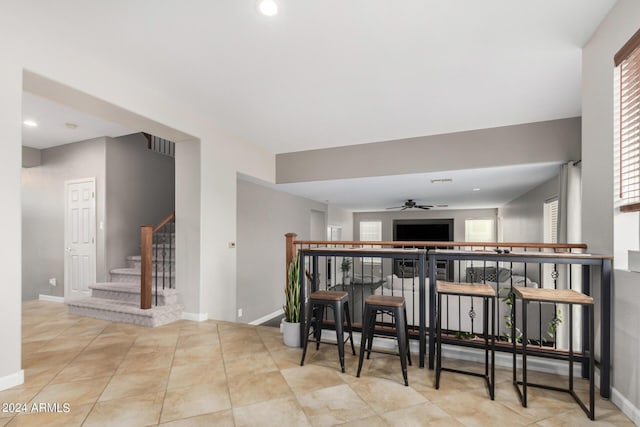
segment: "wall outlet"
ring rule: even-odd
[[[49,280],[49,284],[52,286],[57,286],[57,282],[56,278],[50,278]]]
[[[228,245],[228,247],[233,249],[234,248],[236,247],[236,243],[234,242],[229,242]]]
[[[239,318],[243,316],[243,310],[244,309],[240,308],[238,310],[238,316]]]

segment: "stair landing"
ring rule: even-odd
[[[151,309],[144,310],[139,308],[139,302],[135,303],[126,301],[92,297],[88,297],[66,302],[69,314],[95,318],[99,319],[133,324],[150,327],[155,327],[163,325],[179,320],[182,315],[183,306],[178,304],[153,306]]]

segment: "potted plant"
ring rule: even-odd
[[[351,277],[350,278],[349,272],[351,268],[352,260],[349,258],[343,258],[341,265],[342,276],[342,280],[344,285],[349,285]]]
[[[291,262],[288,269],[288,273],[287,282],[285,288],[285,303],[283,307],[284,311],[283,328],[283,338],[284,344],[290,347],[300,347],[300,294],[299,271],[299,256],[297,255]]]

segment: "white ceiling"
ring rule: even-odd
[[[433,205],[435,209],[474,209],[499,207],[514,199],[557,175],[560,169],[560,163],[543,163],[501,167],[391,176],[269,185],[244,176],[241,178],[321,202],[327,202],[342,208],[355,211],[377,211],[392,207],[401,206],[406,199],[413,199],[419,204]],[[453,179],[448,183],[432,183],[431,180],[444,178]],[[436,205],[448,205],[440,208]]]
[[[23,120],[33,120],[39,125],[35,127],[23,126],[22,145],[34,148],[42,149],[64,144],[81,141],[103,136],[116,137],[137,132],[82,112],[75,110],[30,93],[24,91],[22,104],[23,114]],[[76,128],[67,126],[67,124],[76,124]]]
[[[7,5],[6,16],[27,17],[25,35],[36,40],[54,38],[58,45],[105,65],[105,74],[117,80],[123,75],[145,82],[149,90],[159,89],[169,99],[188,100],[190,107],[225,132],[277,153],[374,142],[581,116],[581,50],[616,0],[541,0],[533,2],[506,0],[325,0],[319,1],[277,0],[281,12],[273,18],[258,14],[255,0],[192,0],[188,2],[156,2],[150,7],[148,0],[112,0],[108,2],[88,2],[84,0],[60,0],[53,2],[25,0]],[[291,184],[289,190],[320,200],[327,200],[356,209],[368,209],[376,195],[379,207],[398,204],[407,197],[426,203],[464,207],[477,196],[494,206],[529,185],[513,177],[535,176],[538,184],[549,177],[551,165],[529,166],[529,174],[500,170],[458,171],[450,189],[481,180],[481,191],[468,197],[461,187],[457,198],[436,192],[422,193],[421,181],[428,175],[352,180],[358,189],[339,182]],[[25,145],[44,144],[38,140],[25,129]],[[380,187],[394,180],[395,190],[383,195]],[[367,182],[375,183],[374,190],[366,190]],[[360,198],[367,193],[372,199],[368,202]],[[104,131],[116,135],[124,129]],[[69,120],[59,116],[57,124]]]
[[[272,18],[258,14],[255,0],[204,0],[152,2],[145,0],[112,0],[108,2],[77,0],[40,1],[25,0],[7,5],[7,15],[28,16],[28,37],[55,40],[61,47],[105,64],[105,73],[117,81],[123,73],[146,83],[150,91],[157,87],[168,98],[182,99],[224,131],[278,153],[381,141],[579,116],[581,112],[581,49],[616,0],[542,0],[534,1],[492,0],[326,0],[318,1],[278,0],[281,12]]]

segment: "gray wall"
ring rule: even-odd
[[[519,242],[542,243],[544,239],[543,217],[544,213],[544,202],[558,196],[559,185],[557,176],[510,202],[504,206],[498,209],[498,215],[500,219],[500,224],[503,242]]]
[[[333,206],[329,204],[328,206],[327,223],[328,226],[336,226],[341,227],[341,239],[346,241],[353,240],[353,212]]]
[[[613,190],[613,55],[639,29],[640,2],[636,0],[620,0],[600,26],[583,51],[582,130],[582,175],[583,191],[582,238],[592,252],[612,254],[614,249],[613,226],[614,221]],[[635,413],[635,423],[640,423],[640,372],[637,361],[640,350],[640,331],[636,326],[640,321],[640,301],[639,274],[616,269],[614,273],[613,318],[613,402]]]
[[[353,214],[354,222],[354,240],[359,240],[359,223],[362,221],[382,221],[382,241],[393,241],[393,219],[454,219],[454,241],[465,241],[465,219],[496,219],[497,215],[497,209],[477,209],[475,210],[454,210],[404,211],[382,212],[357,212]]]
[[[140,134],[115,139],[101,138],[41,150],[42,165],[22,170],[23,300],[37,299],[39,294],[58,296],[64,296],[64,180],[96,177],[96,203],[97,281],[108,281],[110,269],[126,266],[126,255],[139,254],[139,226],[145,224],[154,224],[174,210],[175,186],[173,159],[146,150],[145,140]],[[54,288],[48,284],[49,278],[57,278],[58,285]]]
[[[184,307],[183,315],[192,320],[201,320],[206,319],[206,311],[201,307],[200,288],[200,271],[201,267],[200,248],[200,228],[201,220],[200,197],[201,190],[200,173],[201,152],[200,141],[185,141],[176,145],[175,170],[176,193],[176,287],[180,293]]]
[[[24,146],[22,146],[22,168],[28,168],[38,166],[41,164],[42,158],[42,154],[40,149],[33,148]]]
[[[106,149],[106,214],[108,221],[105,225],[106,229],[106,248],[107,258],[106,265],[108,270],[126,266],[126,255],[140,255],[140,225],[154,225],[175,210],[175,163],[173,158],[149,151],[146,140],[140,133],[107,140]]]
[[[437,171],[467,169],[542,162],[563,162],[580,159],[580,118],[566,119],[471,131],[327,149],[280,154],[276,155],[276,182],[281,183],[374,176],[380,176]]]
[[[96,177],[96,207],[97,223],[105,221],[105,165],[106,137],[42,150],[42,166],[22,170],[22,300],[37,299],[39,294],[58,296],[64,296],[64,182],[68,180],[92,177]],[[105,232],[97,228],[97,280],[106,279],[105,254]],[[58,285],[54,288],[48,284],[49,278],[57,278]]]
[[[237,182],[237,308],[243,310],[243,316],[237,320],[243,322],[250,322],[281,309],[284,301],[285,267],[285,233],[295,232],[301,240],[309,239],[311,226],[311,211],[327,211],[327,205],[274,190],[265,186],[239,178]]]

